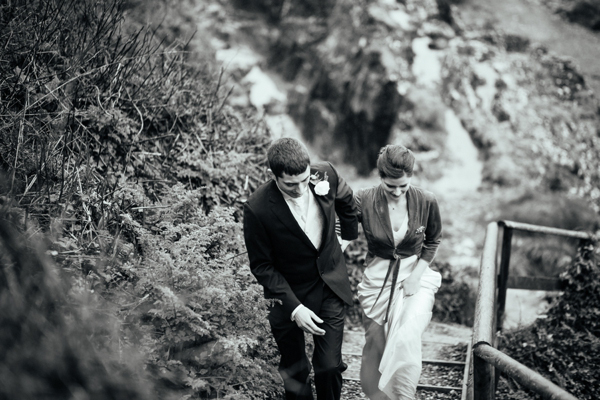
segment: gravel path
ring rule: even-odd
[[[464,326],[431,322],[423,337],[423,360],[465,361],[467,345],[471,338],[471,329]],[[348,365],[348,369],[344,372],[344,385],[342,391],[342,400],[367,399],[361,389],[359,379],[361,353],[364,342],[364,331],[359,327],[351,327],[346,330],[342,349],[344,360]],[[447,366],[435,364],[424,363],[422,375],[419,384],[426,385],[461,387],[464,370],[462,366]],[[425,390],[419,390],[417,394],[417,400],[460,400],[461,391],[454,391],[447,393]]]

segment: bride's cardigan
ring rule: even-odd
[[[362,189],[356,192],[355,199],[358,209],[358,217],[362,224],[368,243],[368,253],[364,265],[368,265],[375,255],[385,259],[404,258],[416,255],[421,259],[429,263],[434,259],[442,237],[442,226],[438,203],[433,193],[417,187],[411,186],[406,193],[409,221],[406,236],[396,247],[394,243],[387,202],[384,191],[380,185],[372,188]]]

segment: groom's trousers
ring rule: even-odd
[[[323,285],[322,301],[317,304],[304,303],[325,322],[317,325],[326,331],[324,336],[313,335],[314,341],[314,351],[312,361],[317,396],[317,400],[340,400],[342,381],[342,372],[346,367],[342,360],[341,352],[345,314],[344,302],[329,289],[327,285]],[[313,396],[309,379],[310,365],[305,348],[305,338],[304,333],[290,317],[281,312],[281,308],[275,306],[271,311],[269,318],[270,325],[281,355],[279,370],[284,382],[286,400],[312,400]]]

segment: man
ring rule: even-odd
[[[270,310],[269,321],[281,355],[279,370],[283,380],[287,400],[305,400],[313,398],[309,379],[310,365],[305,350],[304,331],[313,334],[315,346],[312,360],[315,373],[315,385],[318,400],[340,400],[342,373],[345,368],[341,355],[345,311],[343,303],[352,304],[352,296],[342,248],[358,236],[358,225],[352,191],[329,163],[323,162],[311,165],[308,153],[303,144],[291,138],[283,138],[274,142],[268,150],[268,161],[273,178],[255,191],[244,206],[244,235],[252,272],[264,289],[265,296],[276,300]],[[341,247],[335,232],[336,213],[340,222],[342,242]]]

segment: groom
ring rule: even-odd
[[[283,138],[274,142],[268,150],[268,162],[273,178],[255,191],[244,206],[244,235],[252,273],[264,288],[265,296],[276,300],[270,310],[268,319],[281,356],[279,370],[284,382],[286,400],[313,400],[309,378],[310,366],[305,350],[304,332],[313,334],[315,347],[312,361],[315,373],[315,385],[318,400],[340,400],[343,372],[345,368],[341,355],[345,312],[343,303],[352,304],[352,296],[343,253],[335,231],[336,213],[340,223],[343,248],[358,235],[358,225],[352,191],[329,162],[322,162],[310,165],[309,155],[303,144],[292,138]]]

